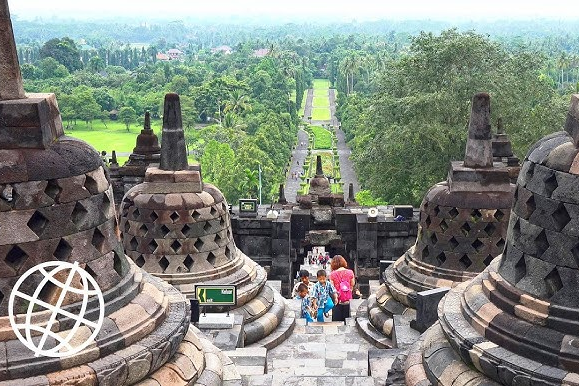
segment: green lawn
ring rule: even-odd
[[[315,137],[315,149],[331,149],[332,145],[332,138],[331,133],[327,130],[321,127],[317,126],[311,126],[311,129]]]
[[[330,109],[328,108],[313,108],[312,111],[312,120],[317,121],[329,121],[331,118]]]
[[[131,152],[135,146],[137,135],[141,132],[141,127],[136,124],[132,124],[128,133],[123,123],[114,121],[106,121],[106,128],[104,123],[100,121],[94,121],[92,129],[89,129],[84,122],[78,121],[74,129],[65,130],[67,135],[81,139],[89,143],[98,151],[105,150],[110,153],[114,149],[118,153]],[[161,121],[159,120],[153,123],[155,132],[159,133],[160,129]]]
[[[329,103],[329,99],[327,93],[323,96],[314,96],[313,99],[313,107],[316,108],[329,108],[330,104]]]
[[[313,86],[314,90],[317,89],[325,89],[325,90],[329,89],[330,82],[326,79],[314,79],[313,82]]]

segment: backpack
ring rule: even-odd
[[[343,303],[348,301],[352,299],[352,289],[349,280],[345,279],[343,273],[340,277],[340,281],[337,288],[338,296],[340,303]]]

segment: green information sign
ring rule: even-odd
[[[209,306],[213,305],[217,306],[226,305],[236,305],[237,297],[235,285],[195,285],[195,291],[196,297],[200,306]]]

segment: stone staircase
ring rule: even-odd
[[[296,319],[292,334],[278,346],[271,348],[264,345],[254,344],[249,347],[223,352],[233,361],[244,385],[250,386],[305,385],[353,385],[366,386],[383,385],[392,362],[398,353],[398,350],[382,350],[373,347],[358,334],[354,318],[347,318],[346,323],[340,322],[311,323],[306,326],[305,319]],[[299,308],[299,301],[286,300],[286,312],[297,313]],[[357,309],[361,301],[354,301],[351,307],[353,311]]]

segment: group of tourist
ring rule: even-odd
[[[356,279],[353,271],[348,269],[346,260],[340,255],[335,255],[330,262],[331,272],[328,279],[325,269],[319,270],[316,275],[317,283],[312,283],[309,279],[309,271],[305,270],[300,271],[300,281],[294,286],[292,297],[301,301],[301,317],[306,319],[307,322],[313,322],[315,317],[316,322],[324,322],[329,316],[329,312],[332,311],[332,321],[344,321],[350,314],[350,300],[355,297],[359,297],[359,291],[356,287]]]

